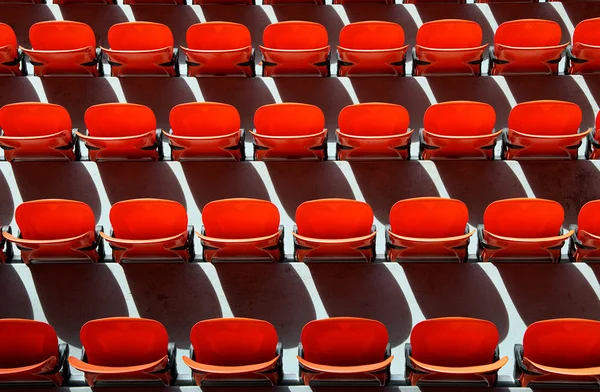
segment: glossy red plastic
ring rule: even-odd
[[[9,75],[20,76],[22,75],[21,68],[21,61],[19,57],[16,35],[12,28],[8,25],[0,22],[0,75]]]
[[[7,161],[32,160],[73,160],[77,158],[75,153],[71,119],[65,107],[53,104],[36,102],[23,102],[5,105],[0,110],[0,128],[2,132],[0,136],[0,146],[4,151],[4,156]]]
[[[171,149],[172,160],[229,160],[238,161],[244,159],[244,145],[240,128],[240,116],[236,108],[228,104],[209,102],[196,102],[177,105],[171,110],[169,118],[171,126],[171,133],[162,132],[168,138]]]
[[[89,321],[81,328],[80,339],[85,351],[85,357],[81,360],[71,356],[68,361],[74,368],[84,373],[87,384],[92,387],[101,382],[156,382],[162,385],[169,385],[172,379],[172,373],[169,368],[168,335],[164,326],[157,321],[139,318],[115,317]]]
[[[465,204],[459,200],[436,197],[422,197],[398,201],[391,209],[389,218],[390,226],[387,232],[386,251],[386,258],[390,261],[404,261],[429,259],[438,260],[465,261],[467,257],[469,240],[475,232],[467,229],[468,217],[468,210]]]
[[[481,27],[475,22],[466,20],[450,19],[425,22],[418,30],[413,61],[413,76],[440,74],[456,74],[477,75],[481,74],[481,64],[487,44],[482,44],[483,33]]]
[[[262,53],[263,76],[325,76],[329,76],[330,49],[327,32],[323,25],[316,23],[304,21],[286,21],[268,25],[265,29],[263,35],[263,45],[259,46]]]
[[[338,76],[381,75],[404,76],[405,72],[405,58],[408,47],[405,43],[404,29],[396,23],[380,21],[365,21],[348,24],[340,32],[338,49]]]
[[[108,42],[111,49],[101,48],[107,56],[111,69],[111,75],[119,77],[130,76],[177,76],[176,67],[177,60],[174,55],[174,38],[168,26],[159,23],[147,22],[126,22],[113,25],[108,32]]]
[[[600,260],[600,200],[594,200],[585,204],[581,209],[578,216],[577,229],[575,235],[571,238],[570,255],[573,261],[579,262],[584,261],[593,261]]]
[[[403,106],[386,103],[363,103],[346,106],[340,113],[338,119],[339,128],[336,132],[337,142],[337,160],[378,159],[408,159],[410,152],[410,142],[413,130],[409,128],[409,113]]]
[[[317,106],[298,103],[281,103],[261,106],[255,113],[254,118],[255,129],[250,132],[254,138],[254,160],[283,160],[288,159],[321,160],[326,159],[327,130],[324,129],[325,123],[324,113]]]
[[[376,232],[373,228],[374,215],[371,207],[362,201],[343,199],[321,199],[304,202],[297,208],[295,220],[298,229],[293,232],[295,248],[295,257],[297,261],[360,261],[369,262],[373,261],[375,254],[375,242]]]
[[[129,261],[150,261],[154,260],[167,261],[171,260],[188,262],[192,257],[191,250],[189,245],[191,233],[188,232],[188,220],[186,211],[184,206],[175,201],[159,199],[134,199],[119,202],[113,205],[110,211],[110,219],[113,231],[112,235],[100,234],[112,248],[113,257],[116,262]]]
[[[569,74],[592,74],[600,72],[600,18],[593,18],[582,21],[574,29],[569,65],[570,63]]]

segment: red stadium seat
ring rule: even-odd
[[[88,150],[89,159],[93,161],[108,160],[150,160],[154,161],[162,159],[162,133],[156,129],[156,119],[151,109],[146,106],[128,103],[110,103],[95,105],[86,110],[84,118],[87,130],[86,134],[76,133],[85,144]]]
[[[333,4],[339,4],[343,5],[346,4],[355,4],[359,3],[366,4],[395,4],[395,0],[333,0]]]
[[[495,385],[498,371],[508,362],[508,357],[500,358],[498,349],[499,337],[498,330],[494,324],[486,320],[458,317],[449,317],[421,321],[413,327],[410,338],[410,343],[406,351],[406,373],[411,385],[427,386],[429,384],[483,384],[488,387]]]
[[[522,345],[515,345],[515,377],[523,387],[538,388],[558,387],[564,390],[570,390],[584,388],[597,388],[600,377],[600,322],[595,320],[558,318],[550,320],[539,321],[530,325],[525,332]]]
[[[469,239],[476,232],[470,230],[468,226],[468,210],[465,204],[459,200],[436,197],[423,197],[403,200],[396,202],[390,211],[389,222],[386,233],[386,257],[387,261],[434,260],[467,261]]]
[[[197,233],[203,245],[203,260],[211,262],[218,261],[280,261],[283,257],[283,226],[280,226],[280,216],[277,207],[269,201],[238,198],[240,199],[226,199],[209,202],[202,211],[203,228],[201,233]]]
[[[141,5],[150,4],[171,5],[186,5],[186,0],[123,0],[123,3],[129,5]]]
[[[168,138],[171,149],[172,160],[228,160],[239,161],[245,159],[244,132],[240,127],[240,116],[236,108],[228,104],[208,102],[196,102],[177,105],[170,111],[170,119],[171,129],[170,133],[162,132]]]
[[[111,66],[111,75],[119,77],[130,76],[179,76],[178,57],[178,51],[174,47],[174,38],[168,26],[162,24],[149,22],[126,22],[113,25],[108,32],[108,41],[110,49],[102,48],[108,57],[108,61]]]
[[[306,4],[319,5],[323,5],[325,4],[325,0],[263,0],[263,5],[271,5],[292,4]]]
[[[574,231],[570,239],[569,254],[571,260],[576,262],[585,261],[600,261],[600,200],[595,200],[587,203],[582,207],[579,213],[577,225],[571,225],[569,228]]]
[[[206,22],[193,25],[187,29],[186,38],[187,47],[180,47],[186,56],[186,60],[188,67],[187,75],[196,77],[203,76],[254,76],[254,55],[250,32],[247,27],[241,24],[228,22]]]
[[[35,102],[25,102],[5,105],[0,110],[0,128],[2,132],[0,136],[0,146],[4,151],[6,161],[33,160],[74,160],[79,159],[79,150],[76,136],[73,131],[70,115],[65,108],[54,104]]]
[[[293,231],[295,254],[296,261],[373,261],[375,256],[375,243],[376,231],[373,225],[374,218],[372,209],[369,205],[361,201],[342,199],[321,199],[302,203],[296,210],[296,226]]]
[[[363,103],[348,106],[341,110],[338,119],[339,128],[336,132],[337,144],[337,160],[374,159],[388,158],[395,159],[410,159],[410,143],[413,130],[409,128],[409,113],[403,106],[386,103]]]
[[[481,27],[476,22],[465,20],[448,19],[432,21],[425,23],[417,30],[416,45],[413,52],[413,75],[456,74],[481,75],[481,64],[487,44],[482,44],[483,35]]]
[[[52,386],[60,386],[71,376],[67,360],[69,353],[69,348],[67,344],[59,344],[55,330],[49,325],[43,322],[30,320],[5,318],[0,320],[0,385],[15,390],[20,386],[26,384],[48,384]]]
[[[375,75],[405,76],[405,58],[408,47],[405,43],[404,31],[401,26],[395,23],[380,21],[365,21],[348,24],[340,32],[338,49],[338,76]]]
[[[574,231],[564,233],[562,227],[564,216],[563,208],[559,203],[550,200],[530,198],[515,198],[495,201],[486,208],[483,219],[484,223],[478,227],[479,246],[478,251],[478,258],[482,261],[499,261],[506,260],[559,262],[561,257],[561,249],[565,241]]]
[[[117,4],[116,0],[53,0],[52,3],[60,5],[73,4]],[[125,2],[129,0],[124,0]]]
[[[490,52],[490,75],[519,74],[557,74],[559,62],[568,43],[561,44],[561,28],[555,21],[536,19],[523,19],[504,22],[497,28],[494,39],[494,45]]]
[[[294,159],[319,160],[325,160],[327,156],[327,131],[324,127],[325,121],[323,112],[317,107],[312,105],[296,103],[266,104],[257,110],[254,117],[254,130],[249,132],[254,136],[254,160],[263,160]]]
[[[197,5],[253,5],[255,4],[254,0],[192,0],[192,4]]]
[[[23,75],[22,69],[25,69],[25,65],[23,59],[24,58],[23,53],[19,50],[15,33],[9,25],[0,22],[0,75],[10,75],[19,76]]]
[[[192,376],[196,384],[200,386],[217,385],[225,383],[233,383],[237,385],[263,383],[270,386],[276,385],[282,378],[282,346],[278,341],[278,336],[274,326],[268,322],[260,320],[244,318],[221,318],[201,321],[194,325],[190,334],[191,347],[190,352],[190,357],[184,356],[182,361],[192,369]]]
[[[403,0],[402,3],[405,4],[421,4],[426,3],[424,4],[431,3],[436,3],[457,4],[465,4],[467,0]]]
[[[394,357],[390,353],[388,332],[386,328],[381,322],[368,319],[344,317],[339,317],[312,321],[305,325],[302,331],[298,359],[300,366],[300,377],[304,384],[314,386],[319,384],[368,383],[384,386],[389,382],[391,363]]]
[[[85,203],[71,200],[47,199],[25,202],[19,205],[16,210],[15,218],[21,232],[14,236],[9,233],[4,233],[5,238],[16,245],[21,251],[21,257],[24,263],[55,261],[86,261],[97,262],[104,257],[102,240],[100,236],[102,226],[95,226],[95,218],[92,209]]]
[[[262,55],[263,76],[330,76],[330,47],[328,43],[328,36],[325,27],[317,23],[302,21],[287,21],[268,25],[265,29],[263,35],[263,43],[260,47]]]
[[[496,140],[502,131],[494,132],[496,117],[494,109],[491,105],[479,102],[461,101],[452,101],[432,105],[426,111],[424,117],[424,128],[420,133],[420,150],[419,155],[420,159],[458,159],[462,158],[475,159],[493,159]]]
[[[100,51],[96,47],[96,39],[92,28],[87,24],[71,21],[44,21],[33,24],[29,31],[29,39],[33,49],[19,48],[28,55],[36,76],[70,75],[101,76],[102,67],[98,65],[101,59]]]
[[[503,144],[502,155],[503,159],[534,159],[538,158],[573,159],[578,159],[578,150],[581,145],[582,141],[591,130],[580,133],[578,132],[582,119],[582,112],[578,105],[570,102],[560,101],[531,101],[518,104],[511,110],[508,121],[508,129],[502,133]]]
[[[586,159],[600,159],[600,111],[597,115],[595,123],[595,129],[590,129],[587,138]]]
[[[162,324],[154,320],[139,318],[115,317],[89,321],[81,327],[80,338],[84,350],[81,359],[69,356],[69,363],[76,369],[84,373],[87,384],[92,387],[113,384],[141,384],[154,383],[160,385],[169,385],[176,376],[176,370],[175,366],[176,352],[175,345],[169,343],[167,331]]]
[[[600,73],[600,18],[592,18],[580,22],[576,27],[573,33],[573,41],[572,46],[567,51],[567,57],[568,61],[567,69],[570,74],[595,74]]]
[[[113,205],[110,211],[110,219],[112,226],[111,236],[101,233],[101,235],[112,249],[113,258],[115,262],[136,261],[180,261],[187,262],[193,260],[194,256],[193,238],[194,226],[188,226],[188,219],[185,207],[176,201],[157,199],[133,199],[119,202]]]

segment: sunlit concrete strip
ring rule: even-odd
[[[119,103],[126,103],[127,101],[123,90],[120,82],[120,78],[114,77],[105,77],[105,80],[107,80],[112,89],[116,96]],[[107,75],[110,75],[110,66],[108,66],[108,71]]]
[[[221,311],[222,317],[227,318],[234,317],[233,311],[230,306],[216,270],[214,265],[211,263],[202,263],[201,267],[203,271],[211,283],[218,301]],[[197,247],[199,253],[202,251],[202,247]]]
[[[588,86],[584,77],[580,75],[567,75],[575,81],[585,96],[593,110],[595,117],[600,110],[600,107],[590,90]]]
[[[261,8],[268,18],[271,24],[279,22],[274,11],[273,7],[269,5],[263,5]]]
[[[550,2],[549,4],[554,8],[556,12],[559,16],[567,29],[569,34],[569,37],[572,37],[574,30],[574,26],[569,17],[564,7],[564,5],[560,2]]]
[[[199,6],[193,5],[190,7],[196,15],[201,24],[207,22],[206,18],[203,11],[202,6]]]
[[[49,102],[45,92],[43,84],[40,77],[28,76],[27,79],[28,80],[38,96],[39,101],[44,103],[48,103]],[[31,66],[31,70],[30,75],[33,75],[33,67],[29,62],[28,64],[28,72],[29,70],[29,66]]]
[[[128,22],[132,22],[136,21],[135,17],[132,10],[131,6],[127,5],[123,5],[119,7],[121,8],[121,9],[127,19]],[[123,0],[118,0],[121,1]]]
[[[197,102],[205,102],[205,98],[204,98],[199,84],[197,79],[196,78],[188,77],[183,77],[182,79],[184,80],[189,87],[194,97]],[[182,51],[179,55],[183,55]]]
[[[344,25],[347,25],[351,23],[345,10],[344,6],[339,4],[335,4],[337,5],[332,5],[333,9],[337,13]]]
[[[273,78],[263,77],[260,78],[268,89],[272,96],[275,103],[281,103],[283,102],[280,95],[274,80]]]
[[[475,6],[477,6],[487,21],[489,25],[494,32],[498,29],[498,24],[488,4],[483,3],[479,3]]]
[[[437,101],[430,86],[426,77],[414,77],[414,78],[422,89],[424,93],[428,99],[431,105],[437,104]],[[419,149],[419,141],[412,141],[410,150],[411,158],[415,159],[419,159],[418,155]],[[414,132],[419,132],[419,129],[415,129]]]
[[[511,107],[512,108],[516,106],[517,102],[508,85],[504,77],[500,76],[492,76],[492,78],[496,83],[500,89],[501,89],[508,101]]]
[[[514,160],[503,161],[503,163],[507,165],[513,172],[519,181],[525,192],[528,198],[536,198],[536,197],[523,171],[518,161]]]
[[[48,4],[47,6],[49,10],[52,14],[55,20],[59,21],[63,21],[64,19],[59,5],[53,4]]]
[[[360,103],[359,99],[355,91],[351,82],[351,79],[347,77],[339,77],[338,80],[346,90],[353,104],[357,104]]]

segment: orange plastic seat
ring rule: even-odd
[[[123,0],[124,4],[133,5],[155,4],[168,5],[186,5],[186,0]]]
[[[240,128],[240,116],[236,108],[228,104],[209,102],[196,102],[177,105],[170,111],[170,119],[171,129],[170,133],[162,132],[168,138],[171,149],[171,156],[173,160],[228,160],[239,161],[245,159],[244,130]]]
[[[479,102],[461,101],[452,101],[432,105],[426,111],[424,117],[424,128],[420,133],[420,148],[419,155],[420,159],[493,159],[497,138],[503,131],[494,132],[496,117],[494,109],[491,105]]]
[[[263,45],[259,46],[262,53],[262,75],[270,77],[279,76],[330,76],[330,49],[327,32],[324,26],[317,23],[302,21],[287,21],[268,25],[265,29],[263,35]]]
[[[255,5],[255,4],[254,0],[192,0],[192,4],[197,5]]]
[[[156,129],[156,119],[151,109],[143,105],[127,103],[106,103],[92,106],[86,110],[84,117],[87,130],[85,134],[77,132],[78,137],[84,142],[88,150],[89,159],[93,161],[110,160],[149,160],[154,161],[162,159],[163,155],[162,148],[162,133]]]
[[[373,261],[375,256],[375,243],[376,231],[373,225],[374,218],[372,209],[369,205],[361,201],[344,199],[321,199],[302,203],[296,210],[295,226],[293,231],[295,255],[296,261]]]
[[[483,35],[481,27],[476,22],[465,20],[448,19],[432,21],[425,23],[417,30],[416,45],[413,51],[413,75],[458,74],[481,75],[481,65],[487,44],[482,44]]]
[[[494,38],[494,45],[490,53],[490,75],[519,74],[541,74],[554,75],[558,73],[558,65],[568,44],[561,44],[561,28],[555,21],[536,19],[523,19],[521,20],[514,20],[502,23],[497,29]]]
[[[282,361],[282,345],[278,341],[277,331],[273,325],[266,321],[244,318],[221,318],[201,321],[194,325],[190,334],[191,347],[190,352],[190,357],[184,356],[182,361],[192,369],[192,376],[196,384],[200,386],[231,384],[240,385],[262,383],[271,386],[275,385],[283,378]]]
[[[188,226],[188,217],[184,206],[175,201],[158,199],[133,199],[119,202],[113,205],[110,211],[110,219],[112,227],[111,235],[100,233],[111,247],[114,261],[119,263],[129,261],[180,261],[187,262],[193,260],[194,256],[193,237],[194,230],[193,226]]]
[[[53,0],[52,3],[60,5],[73,4],[117,4],[116,0]],[[129,0],[124,0],[124,3],[128,4],[127,1]]]
[[[348,106],[342,109],[338,118],[339,128],[336,132],[337,160],[373,159],[410,159],[410,143],[413,131],[409,126],[409,113],[403,106],[386,103],[363,103]]]
[[[280,261],[283,257],[283,228],[280,224],[280,217],[278,209],[273,203],[263,200],[238,198],[213,201],[207,204],[202,211],[203,226],[201,233],[197,233],[201,240],[203,247],[203,260],[211,262],[218,261]]]
[[[7,319],[0,319],[0,385],[16,390],[21,384],[48,384],[52,386],[60,386],[69,379],[70,372],[67,360],[69,353],[69,348],[67,344],[59,344],[55,330],[49,325],[43,322],[23,319]]]
[[[404,29],[396,23],[379,21],[366,21],[347,24],[340,32],[338,49],[338,76],[377,75],[405,76],[405,58],[408,47],[405,43]]]
[[[301,333],[298,360],[300,364],[300,377],[304,384],[313,386],[322,385],[341,384],[374,383],[380,386],[386,385],[389,381],[391,363],[394,357],[390,353],[388,332],[385,326],[379,321],[367,319],[346,317],[339,317],[312,321],[305,325]]]
[[[576,27],[573,33],[572,47],[567,50],[568,67],[567,65],[568,73],[573,74],[594,74],[600,73],[600,18],[592,18],[580,22]]]
[[[325,160],[327,156],[327,131],[324,127],[325,123],[324,113],[317,106],[297,103],[281,103],[261,106],[254,114],[254,130],[250,131],[254,139],[254,160],[298,159],[311,160]]]
[[[5,105],[0,110],[0,146],[4,151],[4,156],[7,161],[32,160],[74,160],[79,159],[78,139],[74,132],[69,114],[65,108],[54,104],[35,102],[24,102]]]
[[[124,22],[112,26],[108,32],[108,41],[110,49],[102,47],[108,58],[108,62],[111,66],[111,75],[116,77],[135,76],[179,76],[178,57],[178,52],[174,45],[174,38],[168,26],[162,24],[150,22]]]
[[[83,23],[71,21],[44,21],[33,24],[29,31],[29,39],[33,49],[19,48],[29,56],[30,63],[34,66],[34,75],[39,76],[68,75],[100,76],[102,67],[98,65],[102,57],[97,49],[95,34],[90,26]]]
[[[176,349],[174,343],[169,343],[166,329],[160,322],[148,319],[123,317],[116,317],[93,320],[85,323],[80,332],[80,339],[83,346],[82,358],[69,357],[69,363],[76,369],[84,373],[87,384],[92,387],[105,385],[124,384],[142,384],[155,383],[159,385],[169,385],[176,377]]]
[[[578,159],[578,150],[587,134],[591,132],[591,129],[578,134],[582,119],[582,112],[578,105],[570,102],[545,100],[547,101],[533,101],[521,103],[511,109],[508,121],[508,128],[502,134],[503,144],[502,155],[503,159],[534,159],[538,158],[571,159]]]
[[[523,387],[542,388],[557,387],[563,389],[596,388],[600,379],[600,322],[595,320],[565,318],[540,321],[531,324],[524,333],[523,345],[515,344],[515,376]]]
[[[340,5],[349,4],[355,4],[359,3],[366,4],[395,4],[394,0],[333,0],[333,4],[342,4]]]
[[[24,202],[18,206],[15,213],[15,218],[20,231],[15,237],[9,233],[4,233],[4,237],[20,249],[23,262],[27,264],[34,262],[59,261],[86,261],[97,262],[104,258],[103,244],[100,235],[103,226],[96,226],[94,214],[91,208],[85,203],[71,200],[51,199]]]
[[[465,4],[467,0],[403,0],[402,3],[405,4],[421,4],[426,3],[424,4],[431,3],[435,3],[456,4]]]
[[[495,201],[486,208],[483,219],[484,224],[478,226],[478,258],[482,261],[500,261],[504,260],[541,261],[559,262],[561,257],[561,249],[566,239],[573,234],[573,230],[565,233],[562,228],[564,213],[562,206],[557,202],[550,200],[531,198],[515,198]]]
[[[241,24],[228,22],[206,22],[192,25],[187,31],[186,38],[187,47],[181,47],[186,56],[186,62],[188,66],[188,76],[198,77],[203,76],[254,76],[254,55],[250,32],[247,27]]]
[[[571,260],[577,262],[596,261],[600,261],[600,200],[596,200],[586,203],[579,212],[577,225],[571,225],[569,228],[574,231],[570,239],[569,254]]]
[[[428,260],[434,260],[467,261],[469,239],[476,232],[470,230],[468,226],[468,210],[466,205],[461,201],[453,199],[434,197],[422,197],[398,201],[391,209],[389,219],[390,223],[386,228],[386,260],[391,261]]]
[[[10,75],[19,76],[23,75],[21,68],[25,69],[25,65],[23,61],[24,57],[22,52],[18,48],[16,35],[12,28],[8,25],[0,22],[0,75]]]
[[[425,386],[429,384],[482,384],[488,388],[496,384],[498,370],[508,362],[508,357],[499,358],[499,335],[498,330],[494,324],[485,320],[460,317],[449,317],[421,321],[413,327],[406,353],[406,374],[412,386]]]
[[[587,136],[586,159],[600,159],[600,111],[597,115],[595,123],[595,129],[590,129]]]

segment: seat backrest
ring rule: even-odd
[[[17,39],[15,33],[12,28],[8,25],[4,23],[0,23],[0,48],[4,47],[8,47],[5,52],[8,57],[13,58],[17,58]]]
[[[96,40],[95,35],[91,27],[84,23],[69,21],[45,21],[36,23],[32,25],[29,31],[29,39],[33,49],[38,50],[68,50],[79,49],[89,47],[96,47]]]
[[[21,319],[8,319],[0,319],[0,369],[4,369],[22,367],[32,365],[43,362],[53,356],[58,360],[58,340],[54,329],[46,323],[38,321]]]
[[[366,203],[361,201],[345,199],[322,199],[304,202],[297,208],[295,218],[298,234],[304,236],[319,239],[344,239],[365,236],[371,233],[374,218],[372,208]]]
[[[494,129],[496,120],[496,116],[494,108],[488,104],[479,102],[463,101],[451,101],[432,105],[425,111],[423,125],[426,131],[437,135],[450,136],[470,136],[487,135],[492,133]]]
[[[515,198],[495,201],[488,206],[484,213],[484,224],[486,231],[496,235],[508,237],[523,238],[538,238],[553,237],[559,235],[560,230],[564,220],[564,211],[562,207],[558,202],[550,200],[533,198]]]
[[[327,31],[323,25],[316,23],[304,21],[287,21],[268,25],[265,29],[263,35],[263,45],[268,48],[275,49],[301,50],[306,49],[315,49],[324,47],[328,45],[328,36]]]
[[[581,124],[582,118],[582,112],[579,106],[574,103],[563,101],[541,100],[543,101],[533,101],[521,103],[512,108],[508,120],[508,126],[509,128],[522,133],[534,135],[545,135],[550,136],[576,134]]]
[[[188,48],[198,50],[229,50],[243,48],[252,45],[251,36],[250,32],[247,27],[241,24],[229,22],[207,22],[195,24],[189,27],[186,34],[186,41]]]
[[[207,236],[225,239],[238,239],[262,237],[272,235],[278,231],[280,222],[280,215],[276,206],[269,201],[254,199],[238,198],[236,199],[226,199],[213,201],[207,204],[202,211],[202,219]]]
[[[401,200],[394,204],[391,210],[389,219],[392,233],[407,237],[422,238],[442,238],[458,236],[464,234],[468,219],[468,211],[467,207],[463,202],[459,200],[437,197],[422,197],[417,198]]]
[[[121,367],[147,364],[158,360],[167,355],[168,347],[168,335],[164,326],[159,321],[139,318],[117,317],[92,320],[83,325],[80,332],[80,340],[86,351],[88,363],[93,365]]]
[[[170,113],[169,120],[174,135],[183,136],[217,136],[231,134],[240,130],[240,115],[236,108],[230,105],[222,103],[206,102],[194,102],[192,103],[186,103],[175,106]]]
[[[316,106],[312,105],[297,103],[279,103],[266,105],[259,107],[255,113],[254,118],[254,125],[257,133],[262,135],[275,136],[293,136],[312,135],[323,131],[325,124],[325,118],[321,109]]]
[[[600,200],[595,200],[587,203],[583,206],[579,212],[578,219],[578,230],[586,231],[591,234],[596,236],[600,236]]]
[[[447,19],[443,20],[438,20],[425,23],[418,29],[416,39],[416,44],[423,47],[441,49],[458,49],[471,48],[480,46],[483,38],[483,33],[479,24],[473,21],[453,19]]]
[[[554,367],[577,369],[577,368],[600,367],[600,322],[595,320],[577,319],[555,319],[541,321],[531,324],[525,332],[523,340],[524,357],[529,359],[539,364]]]
[[[47,199],[24,202],[15,209],[15,219],[23,239],[34,240],[49,240],[70,238],[82,235],[95,230],[95,218],[92,209],[86,204],[79,201],[55,199]]]
[[[499,334],[495,325],[489,321],[470,318],[450,317],[426,320],[420,322],[413,327],[410,338],[413,358],[421,362],[432,365],[454,367],[465,367],[491,364],[494,360],[494,353],[498,344]]]
[[[110,211],[110,219],[115,238],[131,240],[142,240],[157,239],[175,236],[184,232],[187,230],[188,219],[185,207],[176,201],[159,199],[133,199],[119,202],[113,205]]]
[[[600,46],[600,18],[593,18],[584,20],[577,24],[573,33],[573,43],[581,43],[596,46]]]
[[[40,136],[54,134],[65,130],[70,132],[72,129],[72,124],[70,116],[66,109],[59,105],[47,103],[35,102],[23,102],[21,103],[8,104],[0,108],[0,127],[3,131],[5,136],[18,137],[23,137]]]
[[[86,110],[84,117],[85,124],[90,136],[99,137],[121,137],[141,135],[156,130],[156,119],[152,110],[147,106],[129,103],[106,103],[92,106]]]
[[[174,39],[171,30],[164,24],[149,22],[124,22],[112,26],[108,32],[108,41],[111,50],[148,50],[159,49],[167,47],[173,47],[174,43]]]
[[[404,30],[399,24],[390,22],[378,21],[364,21],[360,22],[351,23],[343,27],[340,33],[339,40],[339,45],[344,48],[362,50],[394,49],[403,47],[405,39]]]
[[[318,364],[336,366],[352,366],[372,364],[380,362],[384,360],[389,337],[385,325],[378,321],[368,319],[344,317],[311,321],[305,325],[301,333],[301,341],[304,353],[304,358],[308,361]]]
[[[410,120],[408,111],[403,106],[387,103],[363,103],[346,106],[342,109],[338,118],[339,131],[347,135],[366,136],[383,136],[403,134],[407,132]]]
[[[244,318],[221,318],[202,321],[194,325],[190,334],[190,340],[194,348],[195,360],[200,363],[218,366],[237,366],[257,364],[266,362],[275,358],[278,339],[277,331],[273,325],[266,321]]]
[[[555,46],[560,44],[562,34],[560,26],[554,21],[538,19],[522,19],[503,22],[497,29],[494,38],[494,43],[514,47],[542,47]]]

